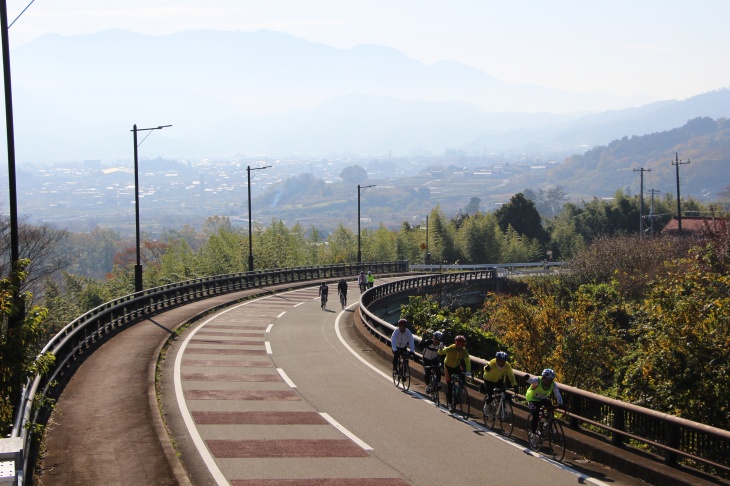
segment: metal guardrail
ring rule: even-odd
[[[360,270],[371,271],[376,274],[408,272],[408,261],[360,263],[249,272],[202,278],[170,284],[127,295],[104,304],[86,313],[67,325],[46,344],[40,354],[51,353],[56,359],[53,368],[45,375],[38,375],[26,385],[17,409],[10,439],[13,444],[19,444],[18,439],[22,439],[22,450],[16,452],[16,462],[22,462],[22,469],[16,466],[16,482],[22,483],[23,471],[27,470],[32,432],[31,425],[35,424],[42,410],[33,408],[34,400],[48,397],[61,373],[70,368],[75,360],[90,352],[97,345],[112,336],[116,331],[176,307],[216,296],[250,289],[282,284],[359,275]]]
[[[730,472],[730,431],[710,426],[662,413],[565,385],[561,384],[560,389],[569,410],[569,428],[578,430],[585,427],[611,439],[612,444],[617,447],[638,446],[664,456],[664,464],[678,466],[678,458],[685,458],[721,471],[726,475]],[[363,321],[371,333],[381,341],[390,345],[390,337],[396,327],[378,317],[368,308],[379,300],[412,289],[448,283],[472,283],[478,280],[496,277],[497,273],[495,268],[493,276],[485,277],[490,272],[449,273],[415,278],[383,284],[368,290],[361,297],[360,311]],[[524,372],[514,370],[520,387],[524,393]],[[487,360],[472,356],[472,362],[484,366]],[[413,336],[418,342],[422,338]],[[682,464],[691,468],[693,464]]]

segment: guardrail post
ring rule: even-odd
[[[613,427],[615,430],[624,431],[625,429],[624,411],[617,407],[612,407],[614,416],[613,417]],[[623,447],[623,437],[620,433],[613,432],[611,441],[612,445],[619,447]]]
[[[0,477],[0,482],[5,483],[9,482],[8,480],[12,479],[12,484],[22,484],[23,476],[23,441],[20,437],[0,439],[0,470],[2,474]]]
[[[569,420],[568,422],[569,428],[577,430],[579,427],[579,423],[577,417],[581,415],[582,410],[580,397],[571,394],[568,396],[569,412]]]
[[[670,423],[665,423],[665,427],[666,440],[667,446],[678,450],[680,436],[680,432],[679,428],[676,424]],[[677,466],[677,454],[673,452],[669,451],[665,451],[664,463],[669,466]]]

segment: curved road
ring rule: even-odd
[[[601,483],[526,451],[522,442],[501,439],[473,423],[464,422],[433,406],[416,392],[405,393],[393,387],[388,363],[374,355],[355,333],[352,319],[357,291],[350,282],[350,309],[343,312],[332,302],[327,311],[320,310],[316,287],[275,294],[229,307],[192,324],[171,346],[156,377],[156,362],[162,344],[180,324],[212,309],[263,291],[258,288],[177,307],[132,326],[107,341],[80,364],[63,391],[46,429],[43,455],[33,484],[60,485],[174,484],[289,485],[352,484],[363,485],[524,483],[528,474],[554,484]],[[606,483],[636,485],[643,483],[572,455],[567,463]],[[159,419],[158,402],[162,409],[168,432]],[[155,378],[160,382],[160,396],[155,395]],[[424,390],[416,382],[411,389]]]
[[[393,387],[389,363],[373,355],[354,333],[352,316],[358,291],[350,283],[350,307],[342,312],[332,285],[328,310],[320,310],[316,286],[269,296],[225,309],[191,327],[171,348],[163,366],[162,401],[166,420],[192,484],[271,485],[357,484],[362,485],[420,485],[518,483],[526,473],[546,484],[640,484],[613,471],[601,470],[596,480],[528,451],[521,442],[505,440],[474,423],[457,419],[412,390],[409,394]]]

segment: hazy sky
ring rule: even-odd
[[[528,83],[579,92],[603,91],[622,96],[645,94],[661,99],[681,99],[730,85],[730,0],[694,0],[532,1],[460,0],[456,2],[429,0],[327,0],[122,0],[36,0],[10,30],[11,46],[17,46],[47,32],[74,35],[116,28],[149,34],[164,34],[194,29],[207,29],[251,32],[261,29],[275,30],[343,49],[360,44],[387,45],[427,64],[442,60],[453,60],[468,64],[509,83]],[[32,0],[8,0],[8,15],[11,23]]]

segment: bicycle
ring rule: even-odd
[[[410,370],[408,353],[406,352],[399,353],[398,362],[396,366],[396,369],[393,373],[393,382],[396,387],[401,386],[405,391],[409,390],[410,386]]]
[[[341,292],[339,296],[340,298],[340,302],[342,306],[343,311],[344,310],[346,306],[347,297],[346,294]]]
[[[450,407],[452,413],[456,410],[457,405],[461,414],[464,418],[468,418],[470,413],[470,402],[465,380],[466,382],[465,372],[460,372],[454,378],[452,375],[453,385]]]
[[[321,297],[321,309],[325,310],[327,302],[328,298],[327,293],[322,293],[320,297]]]
[[[514,423],[514,415],[511,400],[509,396],[504,388],[495,388],[491,402],[487,402],[488,396],[485,396],[483,407],[483,415],[485,426],[494,431],[495,424],[498,419],[500,423],[500,428],[504,436],[509,437],[512,435]]]
[[[430,369],[430,381],[428,384],[430,388],[430,397],[434,403],[438,406],[440,405],[440,395],[439,390],[440,386],[441,366],[440,364],[433,364],[425,367],[426,369]]]
[[[540,450],[546,439],[549,450],[549,454],[555,461],[562,461],[565,454],[565,436],[561,424],[555,420],[554,413],[555,407],[552,405],[543,405],[540,410],[537,431],[534,435],[531,431],[529,425],[530,419],[529,415],[527,421],[528,425],[527,430],[529,448],[536,452]]]
[[[359,283],[359,284],[360,293],[362,294],[366,289],[367,284],[365,283]]]

